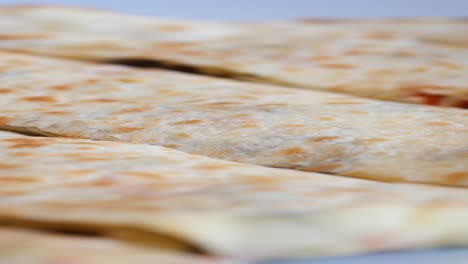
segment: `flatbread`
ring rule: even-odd
[[[186,254],[169,253],[147,248],[134,246],[118,240],[100,237],[83,236],[41,232],[30,230],[0,227],[0,262],[7,264],[53,264],[57,263],[70,264],[127,264],[131,263],[148,264],[234,264],[238,262],[206,257],[195,256]]]
[[[391,181],[421,182],[460,186],[468,186],[468,113],[460,109],[442,108],[378,101],[337,94],[289,89],[196,76],[174,72],[150,70],[139,70],[123,67],[86,64],[16,54],[0,53],[0,93],[0,128],[16,131],[104,140],[137,142],[164,146],[211,157],[253,164]]]
[[[344,23],[318,23],[288,22],[232,24],[160,19],[119,14],[106,11],[42,6],[38,7],[0,8],[0,48],[30,53],[150,67],[163,67],[288,86],[299,88],[330,91],[386,100],[423,104],[468,108],[468,53],[467,44],[468,28],[466,20],[446,19],[401,22],[402,26],[397,23],[350,22],[349,26]]]
[[[379,34],[384,38],[386,34],[389,38],[393,35],[402,35],[421,40],[429,43],[443,45],[450,45],[468,48],[468,18],[401,18],[393,19],[389,18],[385,19],[337,19],[315,18],[305,18],[300,21],[308,23],[317,30],[336,30],[338,27],[344,30],[372,32],[377,35]]]
[[[393,184],[242,164],[196,156],[157,146],[77,139],[30,137],[3,132],[0,135],[0,225],[20,226],[101,233],[151,245],[155,240],[158,248],[161,238],[170,238],[201,248],[209,253],[246,259],[259,259],[302,255],[323,256],[442,246],[468,246],[468,193],[465,189],[407,184]]]

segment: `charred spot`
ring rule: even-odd
[[[143,130],[145,128],[137,127],[125,127],[121,126],[123,127],[118,127],[117,130],[119,132],[125,133],[129,133],[131,132]]]
[[[57,99],[55,97],[51,96],[32,96],[28,97],[25,97],[21,98],[21,100],[31,102],[36,102],[49,103],[53,103],[57,102]]]
[[[198,119],[195,119],[191,120],[187,120],[174,123],[172,124],[177,125],[193,124],[203,123],[202,122],[204,121],[199,119]]]
[[[37,148],[42,147],[48,145],[48,143],[43,141],[44,140],[39,140],[31,138],[14,138],[10,139],[6,139],[5,141],[9,142],[14,143],[10,148]]]
[[[5,124],[11,122],[11,118],[3,116],[0,116],[0,124]]]
[[[338,139],[340,138],[336,136],[320,136],[322,137],[317,137],[309,139],[308,141],[313,142],[317,142],[328,141]]]
[[[289,156],[290,155],[302,155],[306,153],[306,152],[303,148],[297,147],[291,147],[293,148],[288,148],[281,151],[280,150],[280,154]]]
[[[208,170],[220,170],[229,168],[231,166],[220,164],[202,164],[204,165],[200,165],[196,166],[197,169]]]
[[[23,40],[40,39],[44,39],[48,37],[48,35],[42,34],[0,34],[0,41],[17,40]]]
[[[457,184],[465,181],[468,180],[468,172],[455,172],[457,173],[452,173],[445,175],[445,183],[450,184]]]
[[[456,105],[455,103],[455,106],[461,108],[468,109],[468,100],[464,100],[460,102],[459,101]]]
[[[14,92],[13,89],[0,88],[0,94],[14,93],[12,92]]]

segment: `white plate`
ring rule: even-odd
[[[263,262],[258,263],[261,264],[468,264],[468,248],[460,248],[456,249],[441,249],[437,250],[415,251],[399,252],[380,254],[365,255],[361,256],[342,257],[311,259],[282,260]]]

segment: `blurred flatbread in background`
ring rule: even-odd
[[[415,38],[434,44],[446,45],[450,45],[468,48],[468,18],[413,18],[377,19],[339,19],[305,18],[300,21],[308,23],[314,28],[321,28],[324,30],[335,30],[338,28],[354,31],[374,32],[376,35],[381,34],[383,39],[386,33],[389,37],[392,35],[404,35],[408,37]]]
[[[126,15],[102,10],[44,6],[28,7],[0,7],[0,48],[21,52],[113,63],[119,63],[150,67],[163,67],[180,70],[307,89],[330,91],[399,102],[468,108],[468,52],[466,48],[468,29],[466,20],[456,19],[433,19],[390,21],[364,21],[307,23],[294,21],[259,23],[222,23],[176,20]]]

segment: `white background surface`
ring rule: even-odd
[[[45,0],[37,3],[49,3],[79,5],[101,7],[140,14],[214,20],[258,20],[281,19],[315,16],[324,17],[384,17],[419,16],[445,16],[468,17],[468,0],[184,0],[117,0],[113,1],[97,0]],[[30,3],[35,1],[0,0],[0,4]]]
[[[271,0],[194,0],[190,1],[174,0],[127,0],[111,1],[89,0],[64,0],[60,1],[40,1],[40,3],[47,3],[85,6],[107,8],[129,13],[167,17],[212,20],[230,20],[234,21],[288,19],[311,17],[406,17],[410,16],[455,17],[468,17],[468,0],[388,0],[384,1],[374,0],[289,0],[285,1]],[[468,249],[452,249],[450,250],[442,250],[411,252],[340,258],[323,259],[310,261],[304,260],[290,261],[275,261],[270,264],[282,264],[286,263],[303,264],[307,263],[320,264],[369,264],[373,263],[386,264],[394,263],[403,264],[417,263],[432,264],[457,264],[468,263]],[[31,1],[16,1],[0,0],[0,4],[12,4],[31,3]]]

